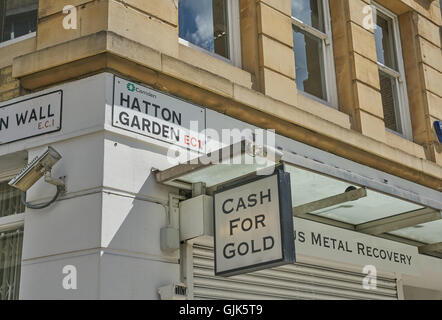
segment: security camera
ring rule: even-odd
[[[55,149],[49,146],[43,153],[35,158],[15,177],[9,182],[9,185],[22,191],[22,201],[28,208],[37,209],[45,208],[54,202],[55,202],[59,195],[65,192],[65,186],[64,181],[60,179],[56,179],[51,176],[51,169],[62,157]],[[57,186],[57,193],[53,199],[47,203],[42,205],[32,205],[25,202],[24,198],[25,192],[37,182],[42,176],[45,176],[45,182]]]
[[[46,172],[50,172],[53,166],[62,158],[60,154],[54,149],[52,147],[48,147],[44,153],[34,158],[20,173],[9,182],[9,185],[22,191],[25,192],[41,178]]]

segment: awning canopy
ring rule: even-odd
[[[275,165],[283,165],[285,171],[290,173],[294,216],[364,233],[418,246],[420,252],[442,258],[442,193],[365,166],[358,164],[354,171],[314,160],[288,151],[279,151],[267,146],[260,147],[249,141],[244,140],[238,143],[165,170],[156,172],[157,182],[191,191],[193,184],[204,183],[209,192],[215,190],[218,186],[228,184],[259,171],[263,173],[272,172]]]
[[[209,188],[214,188],[219,185],[227,183],[248,175],[253,174],[260,170],[274,166],[281,161],[282,153],[268,146],[258,146],[251,141],[247,140],[243,140],[239,142],[199,157],[193,159],[163,171],[156,172],[156,179],[160,183],[188,190],[192,190],[192,184],[202,182]]]

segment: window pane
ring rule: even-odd
[[[25,210],[25,208],[21,201],[21,192],[17,189],[10,187],[7,182],[0,182],[0,217],[3,217],[19,213],[23,213]]]
[[[375,31],[375,41],[376,45],[377,57],[378,61],[386,66],[391,68],[397,71],[396,52],[394,41],[393,26],[393,22],[391,18],[386,17],[380,14],[377,14],[376,26]]]
[[[213,0],[214,34],[214,41],[215,53],[220,55],[229,59],[230,58],[229,49],[228,21],[227,0]]]
[[[20,37],[25,35],[36,31],[37,22],[37,18],[38,0],[7,0],[3,3],[5,12],[3,19],[0,20],[4,22],[2,27],[3,33],[0,40],[5,41]]]
[[[22,13],[26,11],[35,10],[37,9],[38,1],[39,0],[6,0],[6,6],[7,14],[15,14]]]
[[[401,128],[402,128],[400,121],[400,115],[398,111],[398,90],[396,82],[396,79],[380,71],[379,74],[380,78],[380,82],[382,101],[384,114],[384,118],[385,126],[390,129],[394,131],[399,133],[403,133]]]
[[[322,0],[291,0],[292,16],[313,27],[325,33],[324,22],[324,17],[322,7]]]
[[[295,54],[296,80],[297,88],[315,96],[323,100],[327,100],[327,95],[325,83],[325,78],[323,62],[323,41],[303,31],[296,27],[293,27],[294,52]]]
[[[184,39],[204,49],[230,59],[228,17],[227,4],[227,0],[179,0],[179,34],[180,38]]]
[[[12,25],[10,24],[5,24],[4,26],[3,39],[2,37],[1,41],[6,41],[11,40],[13,36],[12,31],[13,33]]]
[[[23,228],[16,230],[0,233],[0,300],[19,300],[19,289],[21,265],[23,238]]]

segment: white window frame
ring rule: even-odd
[[[25,212],[21,213],[8,216],[2,217],[0,217],[0,232],[3,232],[12,230],[17,229],[23,226],[24,226],[24,220]],[[18,169],[9,170],[4,172],[0,172],[0,183],[7,182],[9,181],[17,175],[22,169],[23,168],[16,168]]]
[[[333,46],[331,22],[330,7],[329,0],[320,0],[322,5],[325,33],[303,22],[299,19],[293,16],[291,17],[292,25],[297,27],[306,32],[323,41],[323,57],[322,66],[324,71],[325,83],[327,94],[327,100],[324,100],[302,90],[299,90],[298,92],[324,104],[324,103],[338,110],[338,104],[337,89],[335,68],[333,50]]]
[[[24,226],[24,221],[25,213],[19,213],[21,214],[17,214],[5,217],[0,218],[0,232],[12,231],[21,227]]]
[[[25,212],[23,213],[16,214],[3,217],[0,217],[0,234],[10,232],[17,232],[19,228],[24,228]],[[21,169],[16,170],[12,170],[5,172],[0,172],[0,182],[4,182],[8,181],[21,171]],[[18,294],[20,294],[20,283],[18,283]],[[23,255],[23,247],[20,249]],[[21,265],[19,271],[21,273]]]
[[[197,50],[221,60],[229,63],[235,66],[240,68],[242,67],[241,56],[241,48],[240,25],[239,0],[227,0],[227,13],[228,17],[229,39],[229,52],[230,60],[222,56],[198,46],[182,38],[179,38],[179,43],[186,46]]]
[[[397,91],[398,109],[394,112],[399,112],[400,122],[400,128],[402,133],[386,128],[387,131],[409,140],[413,140],[413,135],[412,131],[411,118],[406,83],[405,70],[403,58],[400,31],[398,17],[396,14],[375,2],[372,2],[373,19],[376,21],[378,11],[392,20],[393,32],[395,51],[394,53],[397,61],[398,71],[390,68],[379,62],[378,63],[379,70],[385,73],[395,79]]]
[[[6,47],[13,44],[26,40],[31,38],[36,37],[36,32],[32,32],[32,33],[27,34],[13,39],[2,42],[0,42],[0,48]]]

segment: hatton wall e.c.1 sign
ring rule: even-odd
[[[62,113],[63,91],[59,90],[54,92],[45,94],[30,98],[24,99],[14,103],[6,105],[0,107],[0,145],[33,137],[61,130],[62,122]]]

